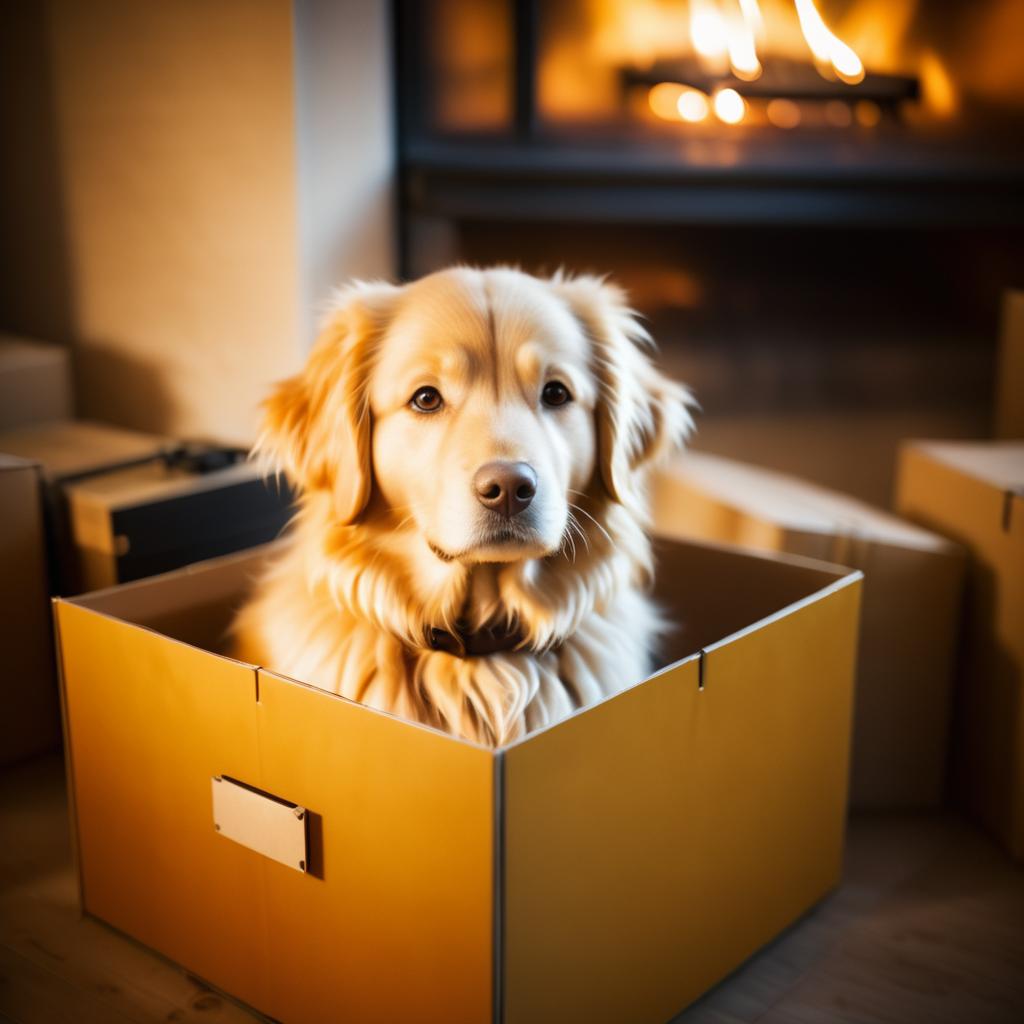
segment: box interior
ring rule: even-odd
[[[674,628],[663,640],[659,667],[669,665],[756,623],[791,604],[804,599],[845,574],[845,570],[788,556],[760,555],[713,546],[660,539],[657,543],[656,598],[664,607]],[[244,601],[274,545],[267,546],[197,564],[186,569],[76,598],[75,603],[121,620],[128,621],[205,650],[224,653],[231,619]]]

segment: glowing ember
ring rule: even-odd
[[[713,100],[713,105],[716,116],[726,124],[738,124],[743,120],[746,110],[746,103],[743,98],[735,89],[725,88],[715,93]]]
[[[682,120],[691,123],[696,123],[704,120],[709,115],[709,98],[702,92],[695,89],[685,89],[678,99],[677,104],[677,111]]]
[[[855,84],[863,80],[865,73],[862,62],[855,52],[828,29],[812,0],[795,0],[796,7],[802,31],[808,45],[819,64],[830,66],[838,77],[849,84]]]
[[[652,87],[648,93],[648,103],[653,113],[661,119],[673,121],[678,119],[680,115],[678,104],[686,88],[674,82],[662,82]]]
[[[777,98],[769,101],[766,108],[766,115],[769,122],[777,127],[788,129],[796,128],[801,122],[801,114],[799,106],[793,101],[782,98]]]

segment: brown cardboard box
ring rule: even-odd
[[[897,504],[903,514],[955,540],[969,551],[966,631],[957,709],[955,771],[959,788],[973,810],[997,834],[1016,857],[1024,859],[1024,442],[946,442],[916,441],[905,444],[900,459]]]
[[[1024,438],[1024,291],[1009,290],[1004,294],[1000,349],[996,378],[996,410],[995,433],[998,438],[1013,439]]]
[[[47,581],[46,548],[42,511],[41,482],[36,464],[0,453],[0,641],[5,657],[0,683],[0,764],[6,764],[58,746],[60,731]]]
[[[557,1024],[575,1020],[661,1024],[798,917],[838,881],[843,839],[860,574],[823,563],[671,542],[661,552],[659,587],[679,628],[663,669],[629,690],[495,752],[217,654],[218,641],[265,554],[251,551],[55,605],[83,908],[260,1010],[291,1024],[318,1021]]]
[[[0,451],[36,463],[43,482],[43,497],[51,561],[48,585],[53,593],[75,593],[87,588],[83,584],[84,566],[73,541],[62,489],[69,481],[123,466],[150,462],[172,446],[165,438],[86,421],[55,421],[31,424],[0,432]]]
[[[69,349],[64,347],[0,334],[0,431],[31,423],[69,419],[73,413],[73,406]]]
[[[83,420],[28,424],[0,433],[0,451],[37,462],[42,467],[48,480],[55,481],[149,460],[170,446],[171,442],[166,438]]]
[[[199,444],[187,445],[160,437],[84,421],[39,424],[0,434],[0,449],[40,462],[46,482],[53,550],[57,556],[55,591],[63,594],[80,593],[163,572],[196,561],[262,544],[278,537],[291,515],[291,493],[283,482],[267,481],[257,466],[246,461],[244,450]]]
[[[101,474],[64,485],[63,491],[71,535],[77,558],[79,590],[94,590],[165,571],[200,560],[263,544],[278,537],[292,515],[291,496],[285,484],[266,480],[261,470],[238,451],[239,461],[200,473],[175,459],[168,464],[161,460]]]
[[[949,540],[847,496],[774,471],[715,456],[688,451],[656,476],[652,490],[653,511],[658,529],[668,535],[721,542],[818,558],[860,569],[865,575],[851,772],[851,802],[857,806],[936,805],[944,794],[956,635],[959,622],[964,554]]]

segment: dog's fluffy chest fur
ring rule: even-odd
[[[540,654],[527,650],[502,652],[483,657],[460,657],[441,651],[407,647],[400,639],[341,609],[325,594],[283,587],[270,589],[260,602],[248,608],[239,629],[241,656],[353,700],[487,744],[501,744],[559,720],[643,678],[649,670],[649,652],[654,614],[645,597],[634,590],[621,594],[603,612],[591,611],[565,641]],[[246,643],[247,635],[262,637],[268,644],[261,650]]]
[[[262,580],[258,598],[244,609],[235,626],[237,656],[359,702],[490,745],[505,743],[562,718],[640,680],[648,673],[660,618],[637,584],[648,547],[640,529],[629,530],[627,516],[609,524],[621,538],[617,546],[602,538],[593,549],[578,553],[570,571],[566,552],[559,565],[448,567],[446,579],[429,581],[436,591],[431,602],[396,604],[393,593],[411,589],[396,578],[396,566],[382,549],[375,554],[342,550],[330,555],[317,548],[318,531],[302,524]],[[428,623],[451,623],[456,612],[462,619],[479,626],[507,612],[528,625],[527,648],[477,657],[461,657],[417,643]],[[404,620],[392,614],[397,606],[405,610]]]

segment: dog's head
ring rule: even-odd
[[[409,285],[357,284],[341,294],[302,373],[280,385],[269,400],[261,446],[305,494],[330,495],[334,526],[351,526],[370,521],[417,534],[438,560],[466,565],[534,560],[559,553],[573,521],[574,506],[586,514],[595,501],[615,503],[642,517],[642,471],[663,451],[681,442],[691,425],[688,392],[655,369],[645,350],[649,340],[617,288],[593,277],[539,279],[514,270],[457,268],[435,274]]]

